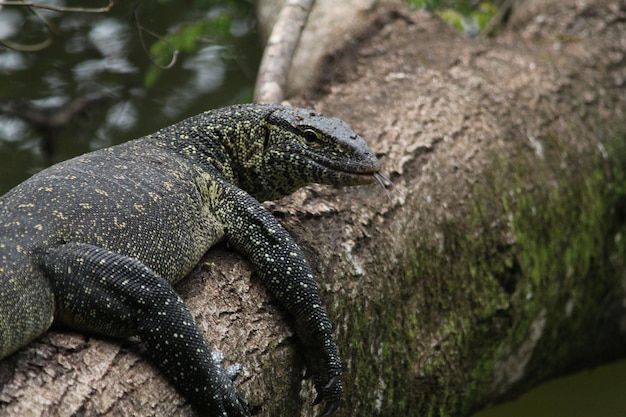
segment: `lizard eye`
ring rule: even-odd
[[[314,144],[319,143],[321,138],[320,137],[319,133],[312,129],[306,129],[304,130],[303,131],[303,136],[306,141],[310,144]]]

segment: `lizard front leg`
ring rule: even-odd
[[[246,192],[230,184],[222,183],[220,187],[222,194],[216,209],[225,227],[225,235],[227,240],[233,247],[247,256],[255,267],[260,279],[274,297],[285,306],[289,313],[294,317],[296,330],[306,351],[308,368],[308,373],[312,375],[318,395],[315,404],[325,401],[325,406],[320,415],[329,415],[338,408],[343,391],[341,380],[342,367],[328,316],[322,305],[317,285],[313,277],[313,273],[303,253],[290,235],[267,210]]]
[[[43,250],[39,255],[39,260],[45,274],[52,283],[57,307],[56,317],[62,322],[74,328],[120,337],[139,335],[146,347],[147,354],[172,384],[204,413],[217,417],[248,417],[249,413],[245,404],[238,396],[226,371],[212,355],[209,346],[184,303],[166,280],[156,275],[153,271],[137,260],[88,244],[68,243]]]

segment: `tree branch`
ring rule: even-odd
[[[466,39],[431,15],[398,7],[380,9],[363,31],[328,58],[323,74],[308,100],[294,97],[293,104],[314,106],[326,114],[342,118],[370,142],[397,186],[390,199],[375,186],[341,189],[313,186],[269,207],[296,238],[313,264],[345,363],[343,415],[430,415],[467,416],[477,409],[519,393],[550,377],[626,355],[625,292],[626,253],[624,215],[626,169],[623,86],[626,77],[624,43],[626,7],[614,1],[536,1],[538,14],[520,18],[494,40]],[[141,356],[136,340],[122,344],[93,336],[62,332],[52,332],[0,364],[0,413],[4,415],[72,415],[194,415],[192,410]],[[178,288],[213,346],[225,352],[227,359],[244,364],[244,373],[236,386],[259,416],[312,416],[313,387],[301,383],[303,364],[289,322],[251,275],[247,262],[224,248],[215,248]]]
[[[285,96],[284,90],[292,58],[309,14],[315,0],[287,0],[279,14],[265,48],[257,78],[254,95],[254,101],[261,103],[281,103]]]
[[[70,7],[53,5],[49,4],[25,1],[6,1],[0,0],[0,7],[5,6],[10,6],[23,7],[35,9],[41,9],[59,12],[70,13],[105,13],[110,11],[116,4],[118,0],[108,0],[107,6],[96,8]]]

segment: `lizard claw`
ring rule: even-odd
[[[226,373],[229,378],[230,378],[232,382],[234,380],[239,376],[243,369],[243,365],[240,363],[235,363],[225,368]]]
[[[318,389],[318,393],[312,405],[317,405],[326,400],[325,406],[322,411],[317,417],[327,416],[335,412],[340,407],[340,401],[343,391],[340,375],[334,375],[327,384],[320,389]]]
[[[225,368],[223,364],[225,357],[224,353],[216,350],[211,352],[211,356],[213,361],[224,369],[225,373],[231,381],[234,381],[239,374],[240,374],[243,369],[243,365],[239,363],[235,363]]]
[[[329,402],[327,403],[322,412],[317,416],[320,417],[327,416],[333,413],[339,408],[340,402],[338,399],[337,401]]]
[[[211,415],[215,415],[221,417],[249,417],[251,415],[246,402],[238,395],[231,382],[236,378],[243,368],[242,364],[236,363],[227,367],[223,367],[224,355],[221,351],[212,351],[211,356],[220,374],[220,378],[222,382],[223,390],[221,394],[222,398],[218,402],[218,406],[211,410]]]
[[[328,336],[331,342],[326,346],[320,350],[313,347],[306,348],[304,357],[306,366],[305,378],[312,376],[317,395],[313,403],[314,406],[322,403],[326,403],[318,417],[329,415],[333,413],[339,408],[343,391],[341,379],[342,371],[341,361],[337,354],[332,336]]]

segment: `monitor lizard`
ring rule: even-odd
[[[312,375],[318,396],[313,404],[325,402],[320,415],[329,415],[338,408],[342,394],[342,367],[328,316],[322,305],[312,271],[304,255],[291,236],[258,201],[276,200],[307,184],[357,185],[378,182],[384,186],[388,180],[380,171],[379,162],[364,140],[340,119],[325,117],[312,110],[271,105],[248,104],[207,111],[133,141],[82,155],[47,168],[0,197],[0,358],[6,357],[42,334],[55,322],[76,329],[117,337],[139,336],[146,347],[146,354],[164,375],[202,414],[226,417],[249,416],[249,410],[232,385],[231,376],[213,353],[190,313],[172,286],[196,266],[205,252],[222,239],[249,259],[263,283],[294,319],[296,331],[303,345],[308,374]]]

